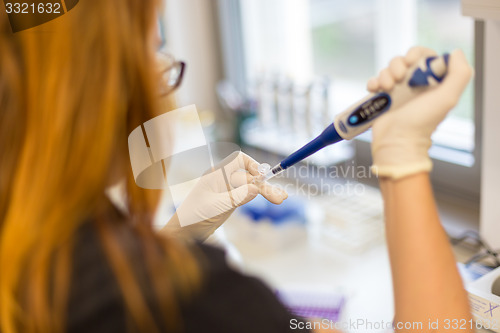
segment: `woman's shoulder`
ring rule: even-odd
[[[279,301],[272,290],[258,278],[247,276],[234,269],[227,263],[225,250],[200,243],[193,243],[191,248],[199,263],[202,274],[202,284],[198,291],[190,299],[182,301],[180,305],[185,332],[231,332],[250,333],[259,332],[263,333],[290,332],[290,321],[294,318]],[[70,299],[69,322],[72,328],[69,332],[125,332],[126,317],[122,296],[116,278],[107,258],[98,234],[92,223],[82,227],[78,232],[75,244],[72,283]],[[140,248],[131,231],[122,230],[118,231],[124,239],[135,274],[144,275],[147,270],[139,255],[133,252]]]

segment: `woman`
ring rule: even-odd
[[[158,77],[155,68],[157,2],[140,0],[82,0],[73,10],[61,17],[39,27],[12,35],[5,12],[0,12],[0,243],[0,329],[2,333],[43,332],[289,332],[292,317],[261,282],[232,271],[225,263],[223,253],[206,246],[183,243],[164,234],[184,232],[175,217],[162,234],[155,233],[151,224],[160,192],[140,190],[134,183],[127,157],[127,134],[144,122],[173,107],[170,100],[160,103]],[[458,98],[470,76],[470,70],[462,54],[452,54],[449,76],[439,89],[394,112],[394,116],[381,118],[374,127],[373,159],[379,171],[386,207],[388,238],[396,295],[396,319],[400,321],[457,318],[469,319],[467,302],[445,234],[440,227],[428,179],[429,164],[426,156],[430,134]],[[370,90],[389,89],[424,50],[416,49],[405,58],[400,58],[369,85]],[[117,210],[107,198],[105,190],[119,179],[126,179],[126,213]],[[190,227],[197,236],[206,237],[229,216],[234,206],[222,215]],[[247,184],[249,192],[239,203],[251,200],[260,191],[267,195],[269,190]],[[243,166],[251,173],[255,173],[256,162],[245,156]],[[419,109],[428,109],[408,122],[403,119]],[[401,154],[402,159],[393,159],[394,154]]]

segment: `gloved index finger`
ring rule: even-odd
[[[242,152],[239,153],[241,154],[237,157],[241,159],[243,163],[242,167],[246,170],[253,176],[259,176],[258,167],[260,164],[251,157],[248,155]]]
[[[233,173],[230,178],[231,186],[235,188],[239,188],[243,186],[249,185],[253,185],[258,188],[258,192],[268,200],[274,204],[280,204],[289,196],[285,191],[266,182],[257,183],[256,185],[252,184],[253,178],[248,172],[241,170]]]

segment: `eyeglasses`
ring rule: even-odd
[[[165,96],[172,92],[179,87],[182,82],[186,66],[185,62],[181,61],[176,61],[172,55],[165,53],[158,53],[158,61],[160,66],[161,80],[161,84],[160,95]]]

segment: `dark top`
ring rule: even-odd
[[[308,330],[290,329],[290,320],[297,317],[290,314],[266,285],[256,278],[243,275],[227,266],[224,251],[209,246],[198,244],[199,249],[204,255],[206,259],[202,266],[204,281],[201,291],[189,302],[181,306],[182,320],[186,333],[236,333],[259,333],[308,332]],[[94,228],[89,224],[80,229],[75,247],[68,311],[68,333],[101,333],[126,332],[126,316],[120,289],[105,255]],[[132,257],[131,261],[139,275],[147,273],[139,271],[146,269]]]

